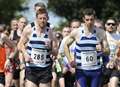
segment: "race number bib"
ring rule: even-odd
[[[32,49],[31,56],[32,60],[34,64],[39,64],[44,65],[46,63],[46,59],[47,51],[45,50],[36,49]]]
[[[81,60],[82,66],[92,66],[97,64],[97,52],[95,51],[89,51],[85,52],[81,52]]]

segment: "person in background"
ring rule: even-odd
[[[63,60],[63,72],[65,80],[65,87],[73,87],[74,85],[75,80],[74,82],[75,77],[74,79],[75,75],[74,77],[75,70],[76,69],[72,68],[67,59],[65,55],[64,54],[64,45],[68,35],[71,34],[69,33],[75,29],[79,28],[80,26],[80,21],[76,19],[73,19],[70,23],[70,27],[64,27],[62,31],[63,37],[63,39],[60,45],[59,51],[58,54],[58,58],[62,60]],[[70,53],[73,57],[74,56],[74,52],[75,44],[72,44],[69,49],[70,49]]]
[[[95,19],[94,26],[101,29],[104,29],[104,25],[103,21],[99,19]]]
[[[20,36],[18,34],[18,20],[15,18],[13,18],[10,23],[11,32],[10,33],[10,37],[9,35],[10,40],[12,40],[16,45],[17,48],[17,44],[20,38]],[[18,51],[15,57],[17,57],[13,59],[14,70],[13,73],[13,81],[12,82],[13,86],[19,87],[19,70],[20,72],[19,67],[19,53]]]
[[[56,63],[57,57],[58,56],[52,56],[54,60],[53,59],[52,71],[52,75],[53,77],[51,83],[51,87],[55,87],[58,86],[62,87],[63,86],[64,87],[64,83],[61,83],[60,77],[61,78],[63,78],[59,72],[58,71],[60,70],[57,70],[56,64],[59,65],[59,62]],[[57,40],[57,43],[56,41],[58,48],[56,49],[59,49],[59,47],[63,38],[62,33],[60,31],[56,31],[55,34],[55,36]],[[60,68],[61,68],[61,67],[60,66]],[[58,75],[58,73],[59,73],[59,74]],[[63,80],[63,82],[64,82],[64,81]],[[58,83],[60,84],[57,84]]]
[[[19,37],[20,37],[24,28],[27,24],[28,20],[27,22],[27,19],[23,16],[19,18],[18,21],[18,26],[17,33]]]
[[[20,72],[19,71],[20,76],[19,83],[20,87],[25,87],[25,60],[23,55],[19,50],[19,58],[20,64],[19,62]],[[26,18],[22,16],[22,18],[21,16],[18,20],[18,28],[17,33],[19,37],[21,37],[23,30],[27,24],[27,19]]]
[[[71,30],[72,31],[79,28],[80,26],[81,28],[81,24],[80,20],[76,19],[72,19],[70,22],[70,26]],[[72,82],[70,83],[74,83],[75,87],[77,85],[79,87],[79,83],[78,85],[77,80],[76,82],[74,81],[75,77],[75,73],[76,72],[72,73],[71,77],[72,81],[71,79]],[[73,42],[73,43],[70,47],[71,51],[71,55],[74,56],[75,54],[74,55],[75,51],[75,42]],[[73,69],[73,71],[74,71],[74,70]],[[69,83],[68,82],[68,84],[69,84]]]
[[[76,19],[72,19],[70,23],[70,27],[72,30],[76,28],[78,28],[82,25],[81,24],[80,20]]]
[[[11,39],[9,40],[13,40],[17,45],[17,42],[19,38],[18,33],[17,35],[18,25],[18,20],[15,18],[11,20],[10,25],[11,30],[9,38]]]
[[[59,79],[59,83],[60,87],[65,87],[66,86],[65,82],[66,82],[64,78],[65,78],[65,75],[67,71],[64,64],[60,62],[60,60],[58,59],[63,58],[62,61],[62,62],[66,62],[66,59],[62,57],[64,56],[58,56],[63,53],[63,44],[64,46],[63,41],[63,39],[68,36],[69,35],[71,31],[69,26],[64,26],[62,30],[62,34],[63,38],[61,41],[61,42],[58,49],[58,54],[57,61],[60,63],[61,67],[60,65],[61,70],[58,72],[56,72]],[[56,67],[56,70],[60,68]],[[61,50],[61,51],[60,52],[60,50]],[[64,55],[65,54],[63,54],[63,55]],[[56,64],[57,66],[57,63]]]
[[[3,24],[1,24],[0,27],[0,62],[1,60],[0,65],[0,86],[2,87],[6,86],[4,87],[10,87],[11,86],[11,82],[13,74],[12,75],[13,71],[13,66],[11,62],[11,61],[14,57],[17,51],[17,49],[14,42],[13,43],[5,33],[6,26]],[[12,52],[8,55],[7,56],[6,49],[5,45],[6,45],[13,50],[15,51],[13,52]]]
[[[115,18],[110,17],[110,18],[107,19],[105,25],[106,34],[109,46],[110,50],[110,52],[109,59],[110,59],[106,67],[107,67],[109,71],[108,74],[109,75],[108,78],[109,79],[108,82],[109,82],[108,86],[111,87],[118,87],[119,78],[120,76],[120,72],[118,71],[119,70],[113,67],[111,67],[113,63],[113,60],[116,60],[114,59],[117,53],[117,50],[120,46],[120,34],[117,34],[117,22]]]
[[[120,18],[117,22],[117,34],[120,34]]]
[[[46,9],[46,8],[45,4],[41,2],[38,2],[34,4],[34,9],[36,13],[39,9]]]

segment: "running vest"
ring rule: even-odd
[[[111,41],[109,41],[109,39],[116,40],[120,40],[120,35],[115,32],[116,33],[110,33],[106,31],[106,34],[109,46],[110,50],[110,54],[109,58],[112,59],[115,55],[116,49],[120,46],[117,46],[117,44]]]
[[[26,63],[26,66],[33,67],[41,67],[42,68],[50,66],[52,62],[51,63],[50,52],[50,48],[46,47],[45,45],[45,41],[50,40],[48,37],[49,28],[46,28],[45,32],[46,33],[40,36],[41,37],[37,36],[36,32],[35,27],[32,27],[32,33],[28,43],[27,44],[27,52],[30,56],[32,60],[32,62],[28,63]]]
[[[96,29],[92,29],[94,30],[92,34],[90,35],[89,36],[89,37],[84,34],[84,29],[83,28],[85,27],[81,28],[81,32],[79,41],[77,42],[76,43],[75,51],[76,61],[75,59],[76,63],[77,67],[76,66],[77,69],[90,70],[95,70],[101,68],[100,57],[97,57],[96,45],[100,42],[100,41],[97,36],[96,33]]]
[[[33,27],[35,26],[35,23],[33,22],[30,23],[32,28]],[[50,23],[47,22],[47,27],[50,27]]]

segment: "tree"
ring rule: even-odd
[[[0,0],[0,23],[3,23],[8,24],[12,18],[14,18],[16,15],[17,17],[16,12],[19,11],[25,10],[25,9],[22,5],[23,2],[24,4],[25,0]]]
[[[80,13],[82,12],[84,8],[94,8],[96,12],[97,17],[100,19],[104,19],[104,20],[108,17],[119,17],[120,13],[120,9],[119,11],[120,5],[120,1],[118,0],[119,1],[113,0],[49,0],[48,5],[49,10],[53,11],[54,12],[58,15],[64,17],[68,20],[70,20],[74,18],[78,18],[80,19],[82,14]]]

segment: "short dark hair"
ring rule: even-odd
[[[81,21],[78,19],[72,19],[69,23],[70,28],[72,26],[70,25],[74,22],[78,22],[81,26]]]
[[[92,8],[87,8],[83,10],[83,17],[86,15],[91,15],[95,16],[96,14],[95,10]]]
[[[44,14],[45,13],[48,17],[48,11],[47,13],[46,9],[42,8],[43,9],[39,9],[36,13],[36,17],[40,14]]]
[[[116,23],[114,24],[117,24],[117,21],[115,17],[111,17],[107,18],[108,19],[104,22],[106,23],[108,20],[112,20]]]
[[[40,6],[38,7],[46,8],[45,4],[41,2],[36,2],[38,3],[35,3],[34,7]]]

